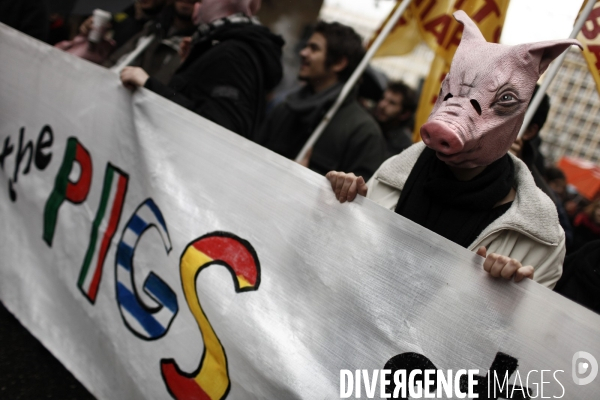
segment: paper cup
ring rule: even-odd
[[[108,24],[112,17],[111,13],[99,9],[95,9],[93,13],[92,22],[92,28],[89,33],[88,38],[90,42],[98,43],[100,42]]]

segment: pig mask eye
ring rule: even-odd
[[[498,96],[496,102],[494,102],[493,107],[494,110],[497,115],[509,115],[517,111],[518,107],[520,103],[516,95],[511,92],[504,92]]]
[[[454,96],[450,93],[449,93],[444,97],[443,101],[449,100],[448,99],[453,97]]]

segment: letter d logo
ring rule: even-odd
[[[594,356],[587,352],[583,351],[579,351],[574,354],[572,360],[572,377],[575,384],[580,385],[586,385],[592,382],[596,377],[598,373],[598,363]],[[588,377],[580,378],[579,376],[584,374],[588,371],[590,371]]]

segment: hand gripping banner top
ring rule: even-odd
[[[424,397],[425,391],[437,398],[539,398],[596,399],[600,390],[597,361],[600,356],[600,317],[532,281],[518,283],[495,280],[482,270],[483,258],[363,198],[342,206],[337,202],[326,179],[143,89],[131,94],[114,74],[0,25],[0,197],[1,244],[0,300],[98,399],[310,399]]]

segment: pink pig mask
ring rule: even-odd
[[[465,26],[461,41],[453,58],[450,70],[443,82],[438,99],[426,123],[421,127],[420,132],[423,141],[427,146],[436,151],[437,157],[451,167],[472,168],[489,165],[507,153],[516,138],[521,126],[537,80],[552,61],[571,45],[581,46],[577,40],[571,39],[548,41],[511,46],[486,42],[476,24],[462,10],[454,13],[455,19]]]

